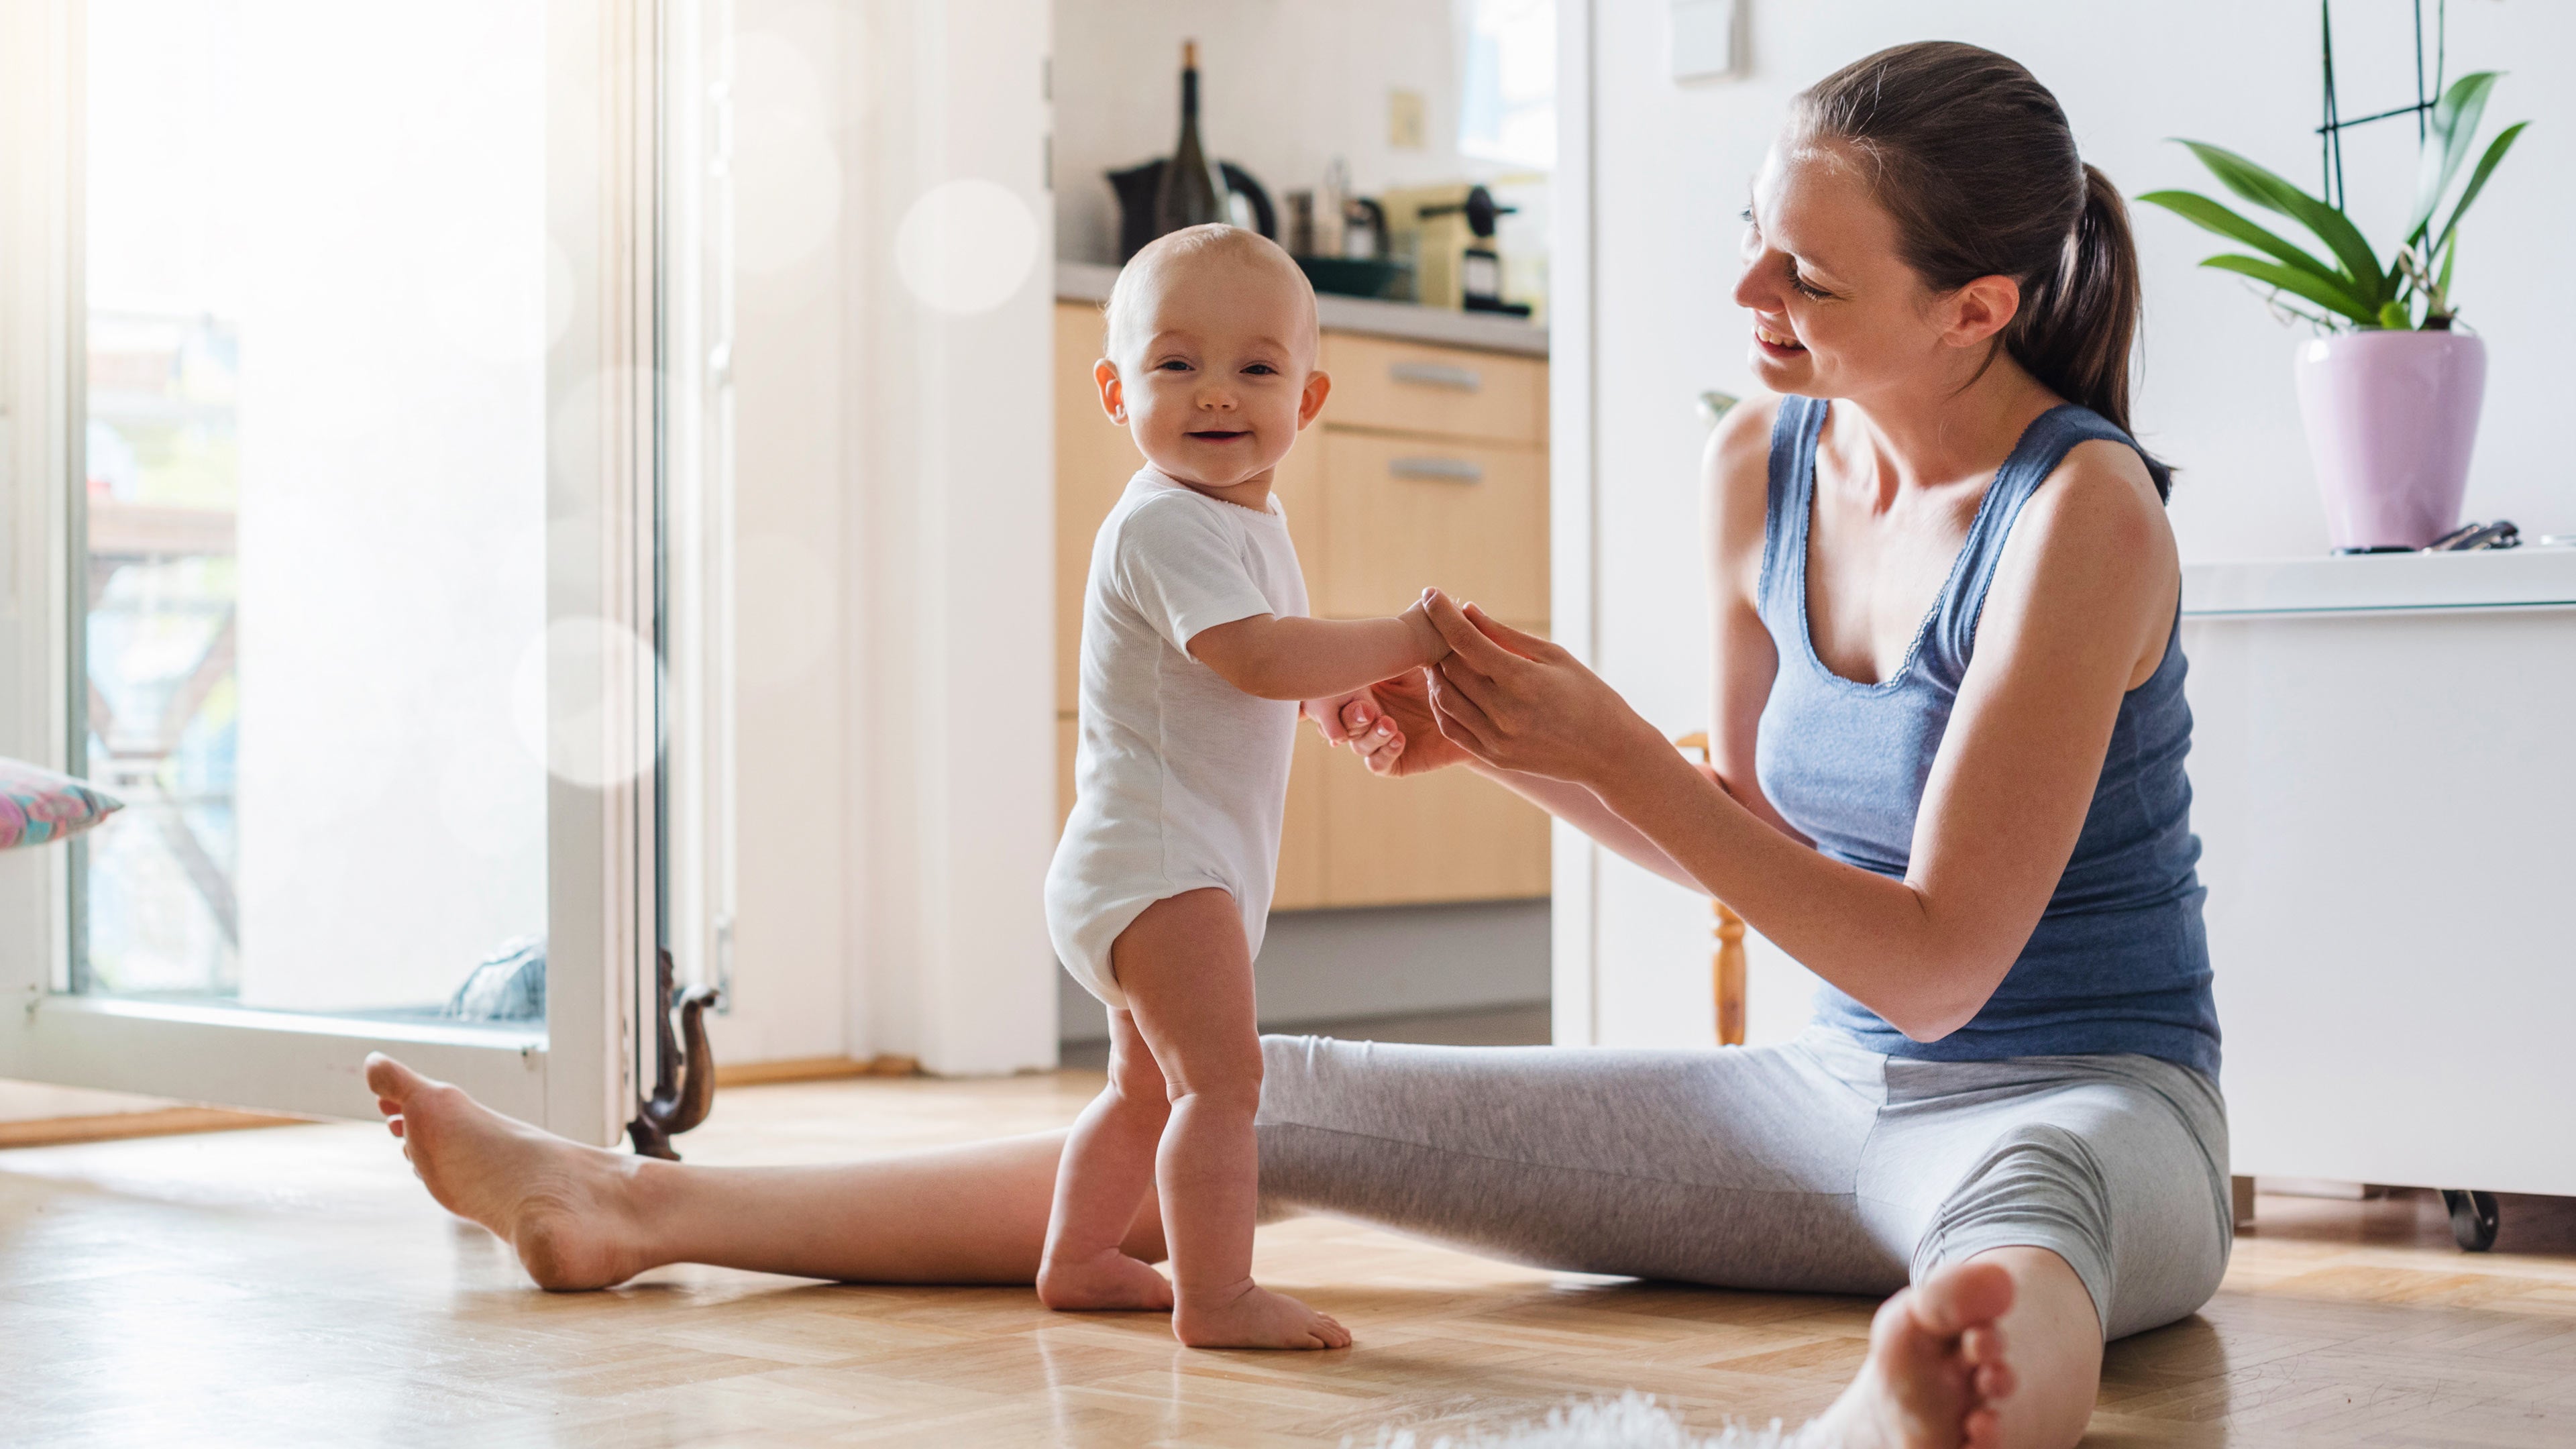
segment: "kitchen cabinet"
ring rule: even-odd
[[[2576,550],[2529,548],[2499,553],[2338,558],[2186,567],[2183,598],[2194,738],[2190,761],[2236,1173],[2487,1191],[2576,1194],[2576,1075],[2566,1070],[2566,1027],[2576,1019],[2576,934],[2565,906],[2576,879]]]
[[[1403,609],[1425,584],[1436,584],[1533,633],[1547,629],[1546,362],[1530,355],[1335,328],[1328,308],[1323,360],[1335,383],[1324,413],[1282,465],[1276,484],[1318,617],[1364,617]],[[1549,892],[1549,830],[1546,814],[1483,778],[1458,769],[1410,780],[1381,780],[1302,725],[1292,765],[1275,910],[1533,898]],[[1072,806],[1081,605],[1095,531],[1142,461],[1125,431],[1102,415],[1090,377],[1102,330],[1096,301],[1060,302],[1055,337],[1057,432],[1056,681],[1059,823]]]

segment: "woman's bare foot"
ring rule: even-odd
[[[2016,1286],[2000,1264],[1970,1261],[1949,1265],[1888,1300],[1873,1322],[1868,1360],[1847,1392],[1806,1432],[1818,1442],[1854,1449],[1990,1449],[2000,1443],[2000,1421],[1994,1405],[2013,1392],[2014,1378],[1998,1321],[2012,1304]]]
[[[1246,1282],[1240,1290],[1213,1302],[1181,1301],[1175,1309],[1174,1332],[1181,1342],[1194,1348],[1307,1349],[1336,1349],[1349,1347],[1353,1336],[1336,1321],[1292,1298]]]
[[[423,1077],[393,1058],[371,1053],[365,1064],[365,1079],[415,1171],[439,1205],[488,1229],[512,1245],[532,1279],[550,1291],[610,1287],[649,1266],[633,1245],[641,1237],[622,1203],[636,1160],[569,1141],[486,1109],[457,1087]]]
[[[1080,1261],[1068,1261],[1049,1256],[1042,1263],[1035,1288],[1043,1305],[1057,1311],[1109,1310],[1144,1311],[1171,1311],[1175,1297],[1169,1281],[1150,1265],[1113,1247]]]

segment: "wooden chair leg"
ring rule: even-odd
[[[1717,1041],[1722,1045],[1743,1045],[1746,1033],[1746,956],[1742,942],[1747,928],[1741,917],[1722,901],[1712,899],[1717,944],[1712,960]],[[1681,750],[1698,752],[1704,762],[1713,766],[1713,746],[1706,732],[1694,732],[1673,742]]]
[[[1743,939],[1746,931],[1745,922],[1722,901],[1711,901],[1717,922],[1715,933],[1718,943],[1713,962],[1717,1034],[1720,1045],[1741,1046],[1746,1037],[1746,957]]]

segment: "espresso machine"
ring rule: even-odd
[[[1416,300],[1423,305],[1528,317],[1529,306],[1505,301],[1502,295],[1502,264],[1495,242],[1498,217],[1516,212],[1518,208],[1499,204],[1483,184],[1457,184],[1389,190],[1380,199],[1395,256],[1412,263]]]

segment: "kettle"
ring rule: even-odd
[[[1132,168],[1107,173],[1107,178],[1118,196],[1120,211],[1119,259],[1122,264],[1158,236],[1155,226],[1155,200],[1167,158],[1159,158]],[[1267,239],[1278,240],[1277,217],[1270,194],[1251,174],[1232,162],[1219,162],[1219,171],[1228,190],[1246,201],[1252,211],[1256,230]]]

